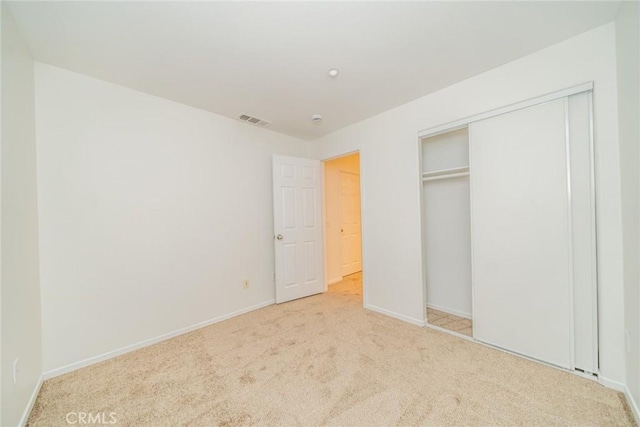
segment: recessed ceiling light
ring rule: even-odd
[[[314,122],[318,122],[322,121],[322,116],[319,114],[314,114],[311,116],[311,120]]]
[[[328,71],[328,75],[333,78],[336,78],[338,76],[339,72],[339,70],[335,68],[333,68]]]

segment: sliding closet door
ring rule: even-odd
[[[561,99],[476,122],[470,125],[470,156],[472,235],[473,311],[473,336],[481,341],[566,368],[572,366],[572,313],[570,236],[565,117],[565,100]]]

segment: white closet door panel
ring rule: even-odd
[[[572,304],[570,284],[571,266],[569,251],[569,233],[564,100],[558,100],[470,124],[470,160],[471,180],[473,307],[474,337],[478,340],[556,365],[569,368],[572,362]]]

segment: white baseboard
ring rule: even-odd
[[[444,312],[450,314],[468,319],[472,319],[472,314],[457,310],[441,306],[428,303],[426,308],[429,308]]]
[[[18,426],[23,427],[26,425],[29,416],[32,410],[40,390],[44,381],[44,375],[41,375],[33,390],[27,405],[19,422]]]
[[[626,387],[623,383],[609,379],[605,377],[601,376],[598,377],[598,382],[602,385],[604,386],[624,393],[626,391]]]
[[[636,402],[630,392],[628,388],[628,387],[625,386],[625,390],[624,392],[630,407],[635,418],[636,424],[640,425],[640,402]]]
[[[383,314],[414,325],[424,327],[426,322],[422,319],[417,319],[407,316],[388,310],[368,304],[364,304],[364,308],[378,313]]]
[[[231,313],[230,313],[183,328],[167,333],[130,345],[76,362],[69,364],[65,366],[47,371],[42,374],[45,380],[77,370],[110,359],[172,338],[212,324],[216,323],[274,304],[276,300],[272,299]]]
[[[327,285],[333,285],[333,284],[341,282],[343,279],[343,277],[341,275],[340,277],[330,280],[327,283]]]

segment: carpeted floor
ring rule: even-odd
[[[66,418],[68,412],[105,413],[107,422],[116,420],[118,425],[142,426],[209,425],[229,426],[254,424],[280,426],[499,425],[580,425],[634,425],[623,395],[589,380],[431,329],[418,327],[362,309],[360,275],[354,275],[331,287],[328,293],[258,310],[45,382],[29,420],[31,426],[68,426]]]

